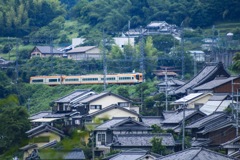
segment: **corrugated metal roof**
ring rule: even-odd
[[[174,102],[175,104],[178,103],[178,104],[181,103],[185,103],[198,97],[204,94],[202,93],[192,93],[190,94],[186,95],[188,96],[184,96],[184,97],[179,99]]]

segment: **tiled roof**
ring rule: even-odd
[[[215,79],[209,82],[194,88],[193,90],[210,90],[222,85],[228,82],[230,82],[235,79],[240,78],[238,77],[232,77],[226,78],[228,77],[224,77],[220,79]]]
[[[191,148],[178,152],[165,156],[158,158],[158,160],[233,160],[235,159],[228,156],[203,148],[198,147],[194,148],[195,147]]]
[[[56,146],[57,144],[57,140],[52,140],[54,141],[51,141],[47,143],[40,147],[38,148],[41,149],[50,148]]]
[[[158,126],[161,126],[161,122],[164,120],[163,117],[157,116],[142,116],[141,118],[143,123],[147,124],[147,125],[151,126],[155,124]]]
[[[35,144],[28,144],[28,145],[21,147],[20,150],[26,151],[26,150],[34,148],[37,148],[37,145]]]
[[[239,141],[240,140],[240,136],[239,136],[235,138],[220,145],[224,147],[222,148],[234,148],[235,144],[234,143]],[[240,147],[239,143],[238,142],[237,145],[239,149]]]
[[[143,158],[147,155],[152,157],[155,158],[161,157],[162,156],[154,153],[152,153],[150,152],[145,150],[139,149],[129,149],[131,150],[121,151],[121,152],[114,155],[113,155],[103,158],[103,160],[139,160]]]
[[[38,48],[41,53],[48,53],[59,54],[63,54],[64,52],[57,50],[56,49],[51,47],[52,46],[36,46],[36,48]]]
[[[85,158],[84,152],[80,149],[75,149],[67,153],[66,154],[63,159],[68,160],[84,160]]]
[[[95,130],[105,130],[118,123],[128,118],[126,117],[114,117],[113,119],[109,120],[102,124],[96,127]]]
[[[73,112],[59,113],[55,113],[49,114],[43,117],[44,118],[64,118],[66,116],[74,115],[78,115],[79,113],[80,112],[73,111]]]
[[[82,96],[87,93],[91,91],[89,90],[77,90],[73,92],[63,97],[62,97],[55,101],[57,103],[65,103],[69,102],[74,99],[80,96]]]
[[[224,68],[222,63],[218,63],[217,65],[206,66],[195,76],[189,81],[175,90],[174,92],[173,90],[173,94],[178,94],[182,93],[182,94],[186,93],[187,89],[190,89],[197,85],[197,86],[207,82],[213,79],[210,78],[214,78],[216,77],[211,77],[215,72],[217,75],[221,73],[218,73],[219,70],[224,70],[222,71],[224,75],[224,76],[229,77],[230,75]]]
[[[28,119],[32,120],[42,118],[45,116],[46,116],[52,113],[51,111],[43,111],[39,112],[30,116]]]
[[[183,117],[183,110],[178,110],[180,111],[172,111],[174,112],[170,111],[167,115],[167,117],[165,117],[165,116],[164,114],[165,120],[161,123],[165,124],[166,123],[180,123],[182,121]],[[185,109],[185,118],[187,118],[193,115],[198,112],[201,113],[198,110],[194,109]],[[167,113],[166,110],[163,114]]]
[[[121,107],[115,104],[111,105],[102,109],[92,113],[86,116],[90,117],[95,116],[102,113],[109,111],[109,110],[118,109],[128,112],[135,115],[139,116],[139,114],[137,112],[127,109],[123,107]]]
[[[219,122],[217,124],[217,122],[211,125],[206,126],[204,129],[196,133],[206,134],[210,132],[211,132],[224,128],[231,126],[229,127],[235,127],[236,122],[234,122],[230,119],[226,119],[225,121]]]
[[[130,117],[128,117],[128,118],[121,121],[117,123],[112,126],[111,127],[112,130],[139,130],[143,131],[144,130],[150,131],[153,129],[150,126],[141,122],[139,122],[134,119]]]
[[[84,46],[82,47],[78,47],[71,50],[66,53],[83,53],[94,48],[96,48],[96,46]]]
[[[119,95],[115,94],[111,92],[102,92],[102,93],[90,96],[87,98],[82,100],[81,103],[88,103],[92,101],[96,100],[105,96],[109,94],[110,95],[112,95],[125,100],[127,101],[131,101],[130,100],[126,98]]]
[[[197,128],[201,127],[205,125],[208,125],[210,121],[211,122],[212,120],[212,122],[221,117],[227,117],[226,113],[222,112],[217,112],[212,114],[197,120],[193,122],[186,126],[186,128]]]
[[[168,87],[169,86],[173,86],[176,85],[180,86],[185,84],[186,83],[182,81],[177,79],[169,78],[167,82]],[[165,81],[160,83],[159,82],[158,86],[166,86],[166,82]]]
[[[152,146],[151,141],[154,137],[161,138],[162,138],[162,145],[167,146],[175,146],[175,142],[173,137],[172,134],[120,134],[115,136],[117,136],[116,144],[112,144],[115,146]]]
[[[56,128],[45,123],[41,124],[41,125],[34,128],[26,132],[28,135],[28,137],[33,137],[44,132],[52,132],[62,137],[64,137],[64,135],[63,131],[60,130]]]
[[[199,147],[208,146],[208,144],[212,141],[210,139],[202,138],[198,138],[196,139],[191,141],[191,146],[194,147]]]

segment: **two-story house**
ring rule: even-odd
[[[236,121],[230,116],[224,112],[216,112],[207,116],[197,120],[189,124],[185,127],[188,134],[190,134],[192,138],[193,136],[192,146],[206,146],[212,148],[218,148],[221,144],[233,139],[236,135]]]
[[[161,138],[162,140],[162,145],[166,146],[169,149],[173,150],[174,146],[175,146],[175,142],[172,135],[170,134],[153,134],[152,132],[152,128],[149,126],[141,122],[137,121],[133,118],[129,117],[128,118],[120,117],[118,118],[114,118],[98,126],[94,129],[94,133],[96,146],[96,152],[107,152],[111,149],[116,150],[126,150],[135,148],[139,148],[149,150],[152,146],[151,141],[154,137]]]

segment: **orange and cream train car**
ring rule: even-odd
[[[38,76],[30,77],[30,83],[33,84],[41,84],[54,85],[67,84],[71,85],[84,84],[103,84],[104,82],[104,75],[98,74],[94,74],[93,75],[89,75],[69,76],[59,76],[61,75],[55,76]],[[106,75],[106,83],[111,84],[135,84],[143,82],[143,78],[142,73],[126,73],[124,74],[110,74]]]

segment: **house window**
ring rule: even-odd
[[[129,103],[125,102],[120,102],[117,104],[121,107],[129,107]]]
[[[75,120],[75,124],[77,125],[80,125],[80,120]]]
[[[105,133],[98,133],[97,136],[97,144],[101,145],[105,145],[106,141],[105,143],[106,137],[105,139],[106,135]]]
[[[102,109],[102,106],[100,105],[90,105],[90,109]]]

